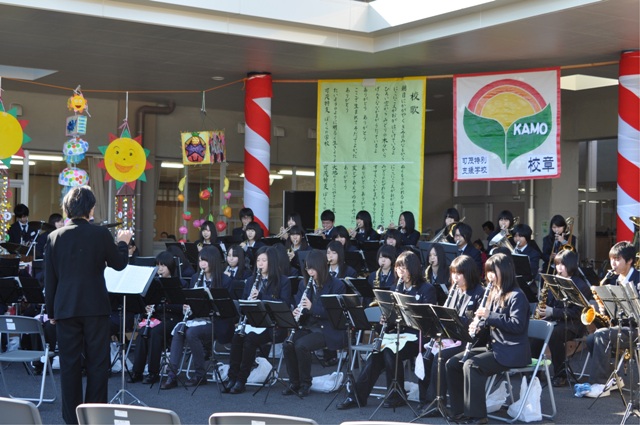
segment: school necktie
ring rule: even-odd
[[[331,276],[332,277],[336,277],[337,273],[334,271],[330,271],[329,273]]]

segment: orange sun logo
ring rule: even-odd
[[[125,129],[119,138],[112,134],[109,137],[109,145],[105,146],[100,146],[99,149],[105,158],[97,165],[106,170],[105,180],[115,179],[117,190],[125,184],[135,189],[136,180],[146,181],[145,171],[153,167],[147,159],[149,154],[149,150],[143,148],[141,144],[141,136],[131,139],[128,129]]]

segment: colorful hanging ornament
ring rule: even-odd
[[[58,178],[58,183],[63,186],[75,187],[76,186],[87,185],[89,182],[89,177],[86,171],[75,167],[68,167],[63,169]]]
[[[68,163],[76,164],[82,161],[85,157],[86,152],[88,151],[89,145],[86,141],[81,138],[77,136],[70,139],[64,143],[62,151],[64,160]]]
[[[190,221],[192,217],[191,212],[187,211],[182,214],[182,218],[186,221]]]
[[[199,196],[201,200],[205,200],[205,201],[209,199],[211,195],[211,192],[207,189],[205,189],[200,192]]]
[[[8,241],[9,237],[8,230],[11,224],[12,215],[11,210],[11,204],[9,200],[11,196],[11,192],[9,189],[9,177],[3,169],[0,184],[0,242]]]
[[[184,198],[185,199],[183,194],[181,193],[177,196],[177,200],[180,202],[184,202]]]
[[[149,150],[142,147],[141,142],[141,135],[132,140],[127,124],[119,138],[112,134],[109,137],[110,141],[108,146],[98,146],[98,148],[105,158],[97,165],[101,168],[106,169],[105,180],[116,180],[116,188],[119,189],[125,184],[134,189],[137,180],[146,181],[145,171],[153,167],[147,159],[149,154]]]
[[[218,232],[222,232],[226,229],[227,225],[224,221],[221,220],[216,223],[216,228]]]

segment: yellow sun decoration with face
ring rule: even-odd
[[[151,164],[147,160],[149,151],[143,148],[138,137],[134,139],[130,138],[128,131],[124,131],[120,138],[117,138],[113,135],[110,136],[111,141],[108,146],[100,146],[99,149],[104,155],[104,160],[98,165],[106,170],[105,180],[113,179],[122,184],[127,184],[134,188],[136,180],[146,181],[145,170],[151,168]]]

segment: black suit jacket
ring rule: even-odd
[[[483,275],[482,258],[480,251],[477,249],[471,244],[467,244],[465,248],[462,253],[462,255],[466,255],[472,258],[475,262],[477,266],[479,272],[481,276]]]
[[[74,219],[72,223],[51,233],[45,250],[45,282],[46,306],[48,314],[55,319],[65,319],[73,317],[108,315],[112,312],[104,277],[104,270],[108,266],[120,271],[126,267],[128,258],[127,244],[124,242],[114,243],[113,237],[107,228],[93,225],[83,219]]]
[[[531,273],[531,277],[535,277],[538,273],[539,265],[541,257],[541,253],[532,246],[529,242],[522,251],[521,249],[521,254],[529,257],[530,269]]]

